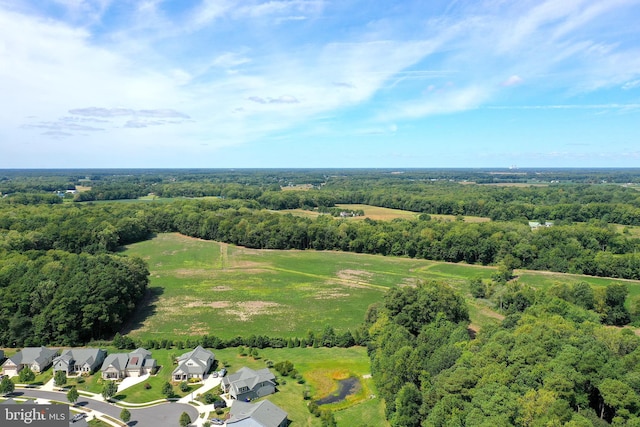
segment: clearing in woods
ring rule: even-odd
[[[386,290],[393,286],[410,286],[424,280],[443,280],[458,289],[471,303],[470,312],[473,324],[479,326],[500,320],[489,301],[472,299],[467,286],[470,278],[479,277],[488,280],[495,269],[491,267],[329,251],[298,251],[258,250],[191,238],[175,233],[159,234],[151,240],[130,245],[125,252],[129,255],[138,255],[147,261],[151,274],[147,304],[138,311],[136,319],[121,332],[145,339],[157,338],[176,339],[212,334],[224,338],[239,336],[262,335],[278,337],[305,337],[308,331],[321,332],[326,325],[331,325],[337,332],[354,331],[362,322],[368,306],[381,301]],[[574,283],[585,281],[595,286],[605,286],[619,280],[533,271],[516,271],[519,281],[542,289],[561,282]],[[639,282],[625,281],[633,295],[640,292]]]
[[[363,220],[366,218],[373,220],[377,220],[388,221],[399,218],[404,219],[409,219],[416,218],[421,214],[404,210],[387,208],[361,204],[337,204],[336,207],[347,210],[357,211],[360,210],[364,211],[364,216],[352,217],[346,217],[347,220]],[[301,209],[291,209],[289,210],[273,211],[283,213],[290,213],[297,216],[313,218],[320,216],[320,212]],[[454,221],[458,218],[454,215],[448,215],[428,214],[433,220]],[[491,219],[486,217],[461,216],[465,222],[487,222]]]

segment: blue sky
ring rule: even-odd
[[[640,167],[640,0],[470,0],[466,1],[238,0],[158,0],[136,1],[96,0],[0,0],[0,168],[88,167],[508,167]]]

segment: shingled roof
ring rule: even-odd
[[[239,401],[235,401],[232,406],[230,412],[230,417],[227,421],[227,425],[239,424],[266,427],[279,427],[287,417],[287,413],[274,404],[267,400],[255,404]],[[245,420],[252,420],[250,424],[246,423]]]

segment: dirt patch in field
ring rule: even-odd
[[[359,289],[367,289],[370,287],[370,283],[362,282],[357,283],[349,280],[345,280],[333,279],[335,280],[330,280],[326,282],[324,282],[328,285],[334,286],[337,285],[350,288]]]
[[[349,294],[341,291],[337,289],[333,289],[329,290],[322,290],[316,293],[316,295],[313,299],[322,300],[336,299],[340,298],[347,297],[351,294]]]
[[[239,318],[240,321],[249,321],[253,316],[266,314],[272,312],[275,308],[280,307],[280,304],[274,302],[260,301],[246,301],[235,305],[232,309],[225,310],[225,314]]]
[[[199,322],[192,324],[188,331],[185,335],[195,336],[199,336],[208,334],[210,331],[208,325],[202,322]],[[174,332],[185,334],[185,330],[174,330]]]
[[[346,269],[338,272],[337,275],[340,279],[351,280],[355,280],[362,281],[366,279],[373,277],[373,273],[367,271],[359,270]]]
[[[195,302],[190,302],[184,305],[184,307],[189,308],[194,308],[207,307],[215,309],[220,309],[227,308],[231,306],[231,302],[227,301],[215,301],[211,302],[193,301]]]
[[[373,273],[361,270],[346,269],[339,271],[336,275],[338,280],[330,283],[337,283],[341,285],[350,287],[355,288],[363,288],[367,287],[371,285],[370,280],[374,277]]]

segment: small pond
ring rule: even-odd
[[[316,404],[321,405],[340,402],[346,399],[347,396],[357,393],[360,389],[361,385],[357,377],[350,377],[343,380],[338,381],[339,385],[338,392],[326,397],[315,401]]]

